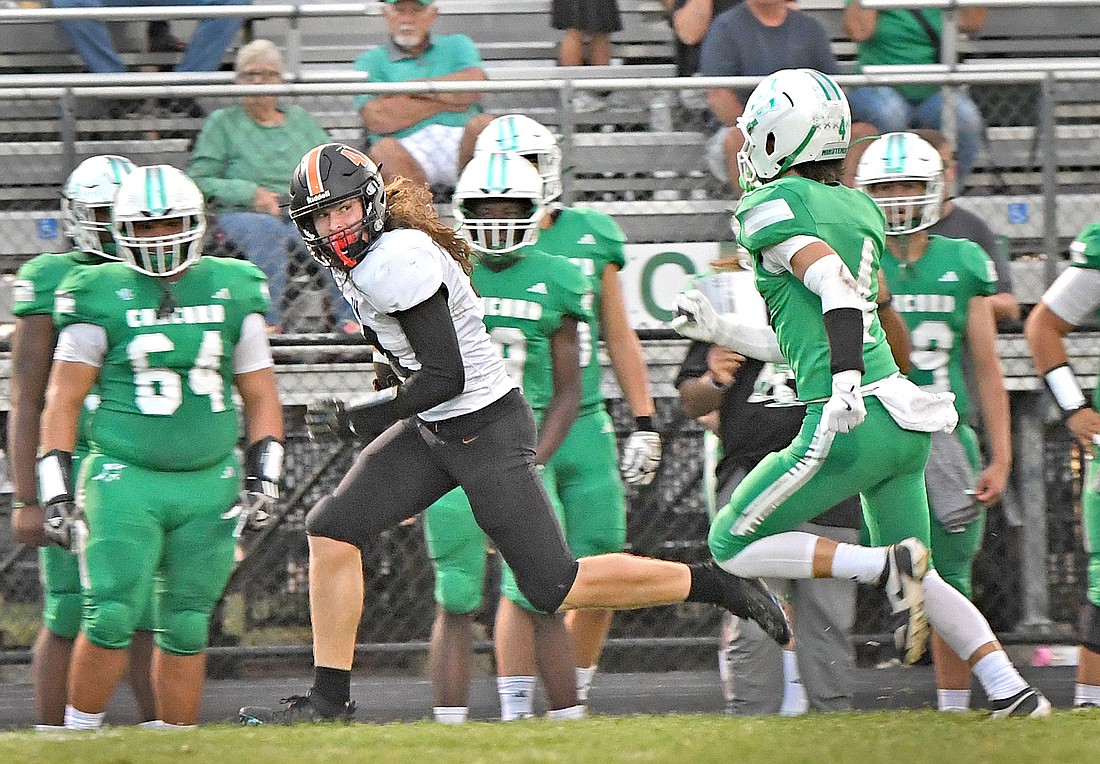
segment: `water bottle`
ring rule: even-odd
[[[673,119],[671,103],[667,92],[661,91],[654,98],[650,104],[650,130],[656,132],[669,132],[673,131]]]

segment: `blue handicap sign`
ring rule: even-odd
[[[1012,224],[1025,224],[1029,222],[1030,218],[1030,213],[1029,204],[1025,202],[1016,202],[1007,204],[1007,212],[1008,222]]]
[[[37,231],[39,239],[50,240],[58,238],[59,232],[59,226],[57,218],[45,218],[37,220]]]

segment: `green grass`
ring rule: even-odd
[[[600,717],[578,722],[555,723],[544,720],[510,723],[472,723],[454,728],[428,723],[301,726],[291,728],[210,726],[191,732],[148,732],[133,728],[113,728],[97,734],[75,733],[71,737],[38,735],[28,731],[0,733],[0,762],[78,762],[82,764],[154,764],[158,762],[229,762],[233,764],[323,762],[409,762],[417,764],[445,764],[449,762],[653,762],[721,762],[725,764],[820,764],[986,762],[999,764],[1097,761],[1097,715],[1060,711],[1052,719],[991,721],[981,713],[950,715],[922,711],[815,715],[794,719],[777,718],[734,719],[715,715]]]

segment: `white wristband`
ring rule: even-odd
[[[1073,372],[1068,364],[1063,364],[1045,373],[1045,381],[1060,408],[1067,414],[1072,413],[1086,406],[1086,399],[1074,376]]]

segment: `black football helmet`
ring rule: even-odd
[[[313,148],[302,158],[291,179],[289,213],[313,257],[325,266],[347,271],[355,267],[375,244],[382,233],[387,213],[384,184],[378,168],[363,152],[344,144],[330,143]],[[313,218],[313,212],[351,198],[359,198],[363,208],[363,217],[358,225],[343,229],[324,237],[318,235]]]

